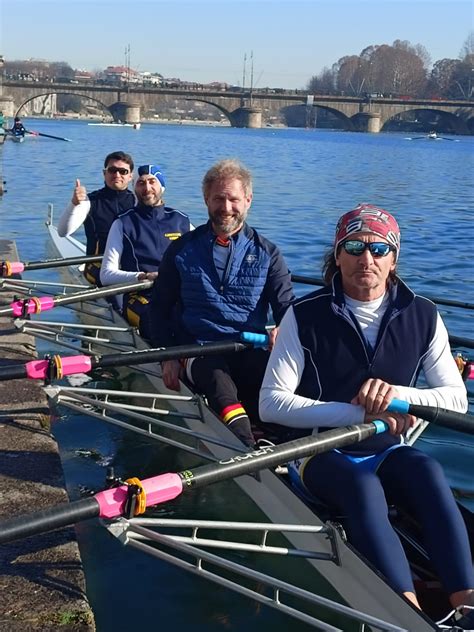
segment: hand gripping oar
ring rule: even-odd
[[[56,506],[49,509],[11,518],[0,523],[0,544],[46,532],[92,518],[97,517],[109,519],[129,514],[130,486],[139,484],[138,503],[140,514],[148,507],[166,502],[194,489],[227,479],[252,473],[300,458],[321,453],[355,443],[386,430],[387,426],[384,422],[375,421],[367,424],[354,425],[324,432],[316,436],[309,436],[276,446],[268,446],[243,454],[235,455],[219,462],[176,473],[167,473],[141,481],[130,479],[130,485],[125,485],[100,492],[93,497]]]
[[[51,380],[78,373],[87,373],[96,368],[105,368],[121,366],[130,366],[162,362],[168,360],[196,357],[243,351],[258,346],[266,346],[268,339],[266,335],[244,332],[241,336],[241,341],[219,342],[178,346],[158,349],[149,349],[99,356],[76,355],[63,357],[55,356],[40,360],[34,360],[21,365],[0,367],[0,381],[25,378]]]
[[[57,306],[70,304],[78,302],[96,299],[134,291],[138,291],[150,288],[154,282],[150,280],[132,283],[112,285],[100,288],[91,288],[78,292],[53,296],[32,297],[13,301],[8,308],[0,309],[0,316],[12,316],[16,318],[24,318],[30,314],[38,314],[42,312],[50,310]]]
[[[26,133],[36,136],[40,136],[59,140],[68,142],[72,142],[71,139],[66,138],[39,132],[26,130],[25,129]]]
[[[93,256],[89,256],[44,260],[28,262],[8,261],[2,261],[0,264],[0,277],[9,277],[15,274],[19,274],[27,270],[34,270],[45,269],[68,266],[73,266],[100,261],[103,259],[103,255],[95,255]]]
[[[470,434],[474,434],[474,416],[466,414],[448,410],[442,408],[411,404],[405,401],[397,399],[393,399],[387,409],[387,411],[405,414],[410,414],[425,420],[431,423],[449,428],[453,430]]]

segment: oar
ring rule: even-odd
[[[57,306],[92,300],[129,292],[134,291],[138,291],[150,288],[154,282],[150,280],[133,283],[112,285],[101,288],[94,287],[78,292],[53,296],[46,296],[21,299],[13,301],[8,308],[0,309],[0,316],[12,316],[18,318],[23,318],[30,314],[38,314],[42,312],[50,310]]]
[[[397,399],[393,399],[387,409],[387,411],[405,414],[410,414],[425,420],[436,425],[440,425],[457,431],[470,434],[474,434],[474,416],[468,414],[460,413],[442,408],[413,404]]]
[[[71,139],[66,138],[39,132],[26,130],[26,133],[37,136],[40,136],[59,140],[69,142],[71,142]]]
[[[268,342],[268,336],[260,334],[244,333],[240,335],[243,341],[221,342],[214,342],[203,344],[195,344],[156,349],[149,349],[99,356],[93,356],[79,355],[62,357],[58,356],[41,360],[35,360],[19,365],[0,367],[0,381],[25,378],[34,379],[45,379],[49,380],[78,373],[87,373],[97,368],[105,368],[137,365],[162,362],[167,360],[206,356],[227,353],[239,352],[259,346],[265,346]]]
[[[166,502],[192,490],[217,482],[246,474],[250,474],[297,459],[339,448],[361,441],[375,434],[385,432],[387,425],[379,420],[370,423],[345,427],[327,431],[316,436],[312,435],[276,446],[266,446],[251,452],[232,456],[219,462],[176,473],[168,473],[140,481],[131,478],[130,483],[138,486],[138,499],[141,509]],[[69,503],[65,503],[49,509],[11,518],[0,523],[0,544],[42,533],[77,523],[84,520],[96,517],[109,519],[128,514],[131,490],[129,484],[100,492],[92,497]]]
[[[470,303],[437,297],[423,293],[424,297],[433,302],[438,304],[447,306],[456,307],[472,310],[474,310],[474,304]],[[298,283],[319,286],[324,286],[326,285],[323,279],[318,277],[312,277],[292,274],[291,278],[293,282]]]
[[[103,259],[103,255],[84,256],[80,257],[49,259],[29,262],[7,261],[2,261],[0,264],[0,277],[8,277],[14,274],[18,274],[24,271],[54,268],[68,266],[73,266],[100,261]]]

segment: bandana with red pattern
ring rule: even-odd
[[[378,235],[383,238],[396,249],[396,258],[398,258],[400,246],[400,230],[397,222],[393,216],[385,210],[370,204],[362,203],[352,210],[341,216],[336,227],[335,244],[335,256],[337,256],[337,252],[339,245],[353,234],[361,232]]]

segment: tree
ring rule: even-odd
[[[359,56],[354,55],[341,58],[336,65],[336,85],[339,91],[349,95],[358,96],[362,93],[366,79],[366,67],[367,63],[362,60]]]
[[[317,75],[313,76],[310,80],[308,84],[308,91],[312,93],[329,94],[334,93],[335,89],[335,78],[334,71],[326,67]]]

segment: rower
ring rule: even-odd
[[[85,186],[77,179],[74,187],[72,199],[61,216],[57,227],[59,236],[64,237],[71,235],[84,224],[87,243],[86,248],[87,255],[99,255],[103,254],[109,230],[113,222],[119,214],[133,207],[135,200],[134,194],[127,188],[133,177],[134,162],[130,155],[122,151],[115,151],[106,156],[103,169],[104,187],[88,194]],[[100,262],[87,263],[84,270],[84,277],[93,285],[100,285]]]
[[[349,542],[380,570],[394,589],[419,607],[408,562],[400,541],[388,518],[388,501],[401,506],[421,524],[426,548],[454,608],[474,605],[474,579],[469,542],[465,524],[439,463],[425,453],[405,444],[405,434],[417,423],[413,416],[386,412],[391,400],[398,397],[410,403],[441,407],[461,412],[467,411],[466,388],[451,354],[447,332],[434,303],[413,293],[397,275],[397,263],[400,250],[400,230],[394,217],[383,209],[367,204],[361,204],[338,219],[334,243],[324,261],[325,288],[296,300],[284,316],[264,378],[260,396],[260,414],[263,421],[279,424],[281,440],[331,427],[365,423],[379,418],[388,424],[390,431],[353,445],[293,463],[291,467],[306,489],[342,515]],[[421,369],[428,388],[413,386]]]
[[[293,297],[293,293],[288,268],[278,248],[245,222],[252,200],[252,178],[250,172],[236,160],[223,160],[212,167],[203,178],[203,193],[210,221],[172,243],[164,256],[154,288],[152,304],[152,346],[166,346],[181,344],[239,340],[241,332],[265,333],[270,305],[277,326]],[[258,421],[257,399],[269,352],[263,349],[249,349],[238,354],[230,353],[192,359],[186,362],[186,376],[198,391],[205,395],[210,406],[235,435],[248,447],[256,444],[249,420]],[[181,364],[176,359],[162,363],[164,384],[172,390],[180,390]],[[277,335],[273,329],[271,340]]]
[[[26,133],[26,129],[21,121],[20,117],[16,116],[14,118],[14,124],[10,131],[14,136],[19,137],[24,137]]]
[[[192,228],[188,216],[180,211],[165,205],[163,198],[165,187],[165,180],[161,168],[155,165],[149,164],[138,167],[138,176],[135,185],[136,205],[120,215],[111,227],[105,249],[100,278],[103,285],[156,279],[163,255],[170,243]],[[148,340],[150,336],[148,316],[151,289],[124,295],[123,306],[123,314],[129,323],[138,328],[142,336]]]

